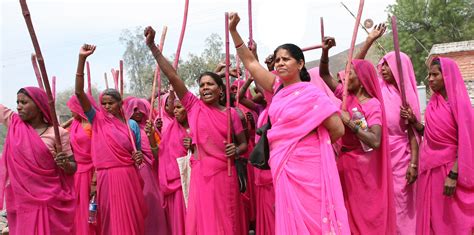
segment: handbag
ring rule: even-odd
[[[256,133],[257,134],[261,136],[250,155],[249,158],[250,163],[255,167],[264,170],[269,170],[270,168],[269,164],[268,163],[270,154],[269,143],[267,136],[267,133],[269,129],[271,129],[272,126],[269,115],[268,118],[267,123],[257,130]],[[274,94],[275,95],[283,88],[283,84],[281,84]]]

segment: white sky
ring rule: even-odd
[[[157,41],[164,25],[169,26],[163,53],[168,57],[175,53],[181,27],[185,0],[29,0],[28,4],[50,79],[54,74],[57,78],[57,91],[73,87],[79,47],[84,43],[97,44],[97,50],[89,59],[91,67],[92,83],[97,85],[101,89],[105,88],[103,74],[107,71],[110,85],[112,82],[110,72],[111,68],[117,68],[125,48],[118,40],[122,29],[151,25],[158,31]],[[341,6],[340,1],[318,0],[253,0],[253,36],[258,45],[259,56],[263,59],[279,45],[288,42],[294,43],[302,47],[311,46],[320,43],[320,29],[319,18],[324,16],[325,34],[336,37],[337,47],[332,50],[332,55],[349,47],[355,19]],[[16,109],[16,93],[21,87],[37,85],[30,57],[34,51],[21,10],[18,0],[1,0],[0,7],[0,54],[0,102],[11,108]],[[184,59],[189,53],[200,54],[205,46],[205,39],[212,33],[218,33],[224,41],[224,12],[237,11],[241,19],[238,29],[244,39],[248,37],[248,23],[247,0],[190,0],[187,27],[180,57]],[[386,7],[395,0],[366,0],[361,21],[370,18],[378,23],[387,19]],[[353,12],[357,11],[359,0],[343,0]],[[320,55],[319,51],[304,53],[307,61],[318,59]],[[360,28],[357,42],[363,41],[367,34]],[[231,40],[231,53],[235,53],[233,49]],[[127,83],[127,73],[124,81]]]

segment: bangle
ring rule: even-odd
[[[151,150],[158,150],[158,146],[152,147],[150,145]]]
[[[354,129],[351,130],[356,134],[357,134],[360,128],[359,125],[355,125]]]
[[[324,64],[328,64],[329,62],[329,58],[323,59],[322,57],[320,60],[320,63]]]
[[[409,167],[414,168],[416,169],[417,167],[417,165],[413,163],[410,163]]]
[[[458,178],[458,173],[456,173],[451,170],[448,175],[449,178],[455,180],[459,179]]]
[[[76,73],[76,76],[84,76],[84,73]]]
[[[240,48],[243,47],[244,43],[245,42],[243,42],[241,43],[234,48],[238,49]]]

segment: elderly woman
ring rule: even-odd
[[[4,196],[8,215],[9,230],[10,234],[72,234],[74,230],[74,218],[76,206],[73,175],[76,170],[76,165],[69,142],[69,134],[63,128],[59,128],[62,152],[57,152],[55,144],[55,138],[47,95],[43,90],[35,87],[26,87],[19,90],[17,94],[17,114],[0,104],[0,122],[8,127],[8,131],[0,164],[0,200],[3,206]]]

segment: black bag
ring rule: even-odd
[[[247,186],[248,177],[247,170],[247,160],[245,159],[240,158],[240,155],[239,158],[235,159],[234,161],[236,169],[239,185],[239,189],[240,193],[242,193],[246,192]],[[235,135],[233,125],[231,125],[232,129],[232,139],[233,143],[237,143],[237,138]]]
[[[257,130],[256,133],[261,136],[250,155],[249,158],[250,163],[255,167],[264,170],[269,170],[270,168],[269,164],[268,164],[270,152],[268,139],[267,136],[267,131],[272,127],[269,115],[268,118],[267,123]],[[283,84],[279,86],[274,95],[283,88]]]
[[[257,130],[256,133],[261,136],[250,155],[249,160],[252,165],[257,168],[264,170],[269,170],[270,166],[268,165],[269,155],[270,154],[268,138],[267,137],[267,131],[272,128],[271,127],[271,123],[269,117],[267,123]]]

